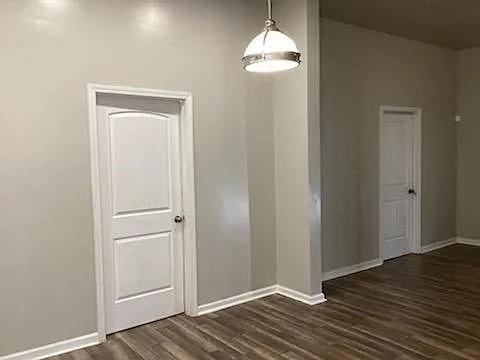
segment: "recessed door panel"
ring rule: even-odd
[[[116,290],[116,301],[122,301],[132,297],[148,295],[158,291],[167,289],[172,287],[172,276],[173,270],[171,232],[166,233],[116,240],[114,248],[115,256],[115,278],[117,279]]]
[[[388,147],[384,153],[384,180],[386,185],[401,184],[408,184],[410,180],[410,164],[411,160],[409,159],[411,142],[411,129],[408,118],[412,116],[408,114],[390,114],[386,115],[388,120],[384,122],[384,142]]]
[[[393,239],[403,238],[408,236],[408,223],[407,221],[408,205],[409,207],[408,200],[396,200],[384,204],[383,213],[385,217],[384,228],[383,226],[384,235],[384,239],[387,241]]]
[[[113,214],[116,215],[159,210],[170,209],[170,181],[171,177],[170,162],[170,133],[169,129],[170,119],[157,116],[150,114],[123,112],[109,115],[111,136],[112,181],[113,203]]]

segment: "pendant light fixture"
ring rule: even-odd
[[[298,67],[301,61],[300,59],[301,55],[298,50],[294,41],[284,33],[280,31],[272,17],[272,0],[267,0],[268,13],[268,17],[265,22],[265,26],[264,31],[257,35],[250,43],[247,47],[243,58],[242,59],[243,66],[246,71],[260,73],[270,73],[288,70]]]

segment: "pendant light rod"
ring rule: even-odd
[[[267,0],[267,4],[268,18],[269,20],[273,19],[272,10],[272,0]]]
[[[272,1],[273,0],[266,0],[267,4],[267,18],[265,22],[265,30],[270,31],[274,30],[278,30],[275,20],[273,20]]]

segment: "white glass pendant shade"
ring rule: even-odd
[[[248,45],[242,59],[244,69],[249,72],[268,73],[283,71],[295,68],[300,65],[300,54],[294,41],[289,37],[278,29],[275,22],[271,17],[271,1],[267,1],[269,12],[264,31],[257,35]]]
[[[286,35],[280,31],[276,30],[277,31],[264,31],[257,35],[250,43],[247,47],[244,56],[252,55],[262,53],[285,52],[283,51],[299,52],[294,41]]]
[[[246,71],[253,72],[275,72],[293,69],[299,65],[299,61],[298,50],[294,41],[279,30],[267,31],[262,32],[253,39],[248,46],[244,54],[244,66]],[[245,63],[245,59],[252,59],[252,63]]]

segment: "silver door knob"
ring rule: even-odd
[[[184,221],[184,217],[179,215],[176,215],[174,219],[175,223],[182,223]]]

